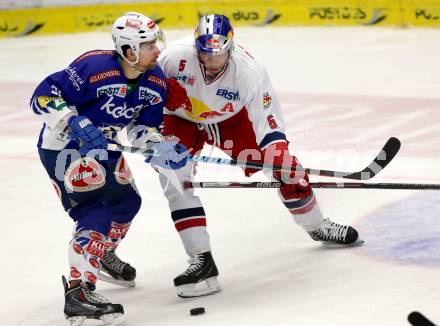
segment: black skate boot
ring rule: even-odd
[[[136,269],[129,264],[123,261],[118,257],[113,249],[111,249],[106,251],[104,257],[101,261],[101,270],[98,275],[98,279],[111,283],[127,287],[134,287],[135,283],[134,279],[136,278]],[[110,275],[108,276],[104,274]]]
[[[124,311],[122,305],[118,304],[112,304],[105,298],[103,296],[93,292],[95,286],[90,283],[79,282],[77,286],[69,288],[68,282],[64,276],[62,276],[62,280],[65,293],[65,300],[64,313],[71,326],[81,326],[86,319],[94,319],[101,320],[104,325],[115,326],[123,322]]]
[[[217,279],[218,271],[210,251],[199,253],[190,257],[189,265],[186,271],[179,275],[174,280],[174,284],[176,288],[178,296],[184,298],[194,297],[207,295],[218,292],[222,289]],[[206,282],[205,286],[200,282]]]
[[[340,244],[352,244],[363,243],[363,240],[358,238],[358,233],[353,227],[339,224],[331,221],[329,219],[325,219],[316,227],[317,228],[309,233],[313,240],[326,242]]]

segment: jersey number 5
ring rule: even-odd
[[[274,115],[269,115],[268,117],[267,115],[267,120],[269,124],[269,127],[272,129],[274,129],[278,127],[278,126],[273,116]]]

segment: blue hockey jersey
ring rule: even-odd
[[[77,148],[77,142],[69,140],[64,131],[57,128],[61,119],[70,113],[87,116],[96,126],[101,129],[108,139],[115,140],[116,134],[125,127],[131,128],[135,125],[144,125],[158,130],[163,120],[163,108],[167,93],[166,79],[159,65],[144,73],[133,87],[129,87],[127,79],[124,74],[115,51],[107,50],[93,50],[85,53],[72,62],[68,67],[45,78],[36,89],[30,101],[30,105],[34,112],[43,120],[44,124],[39,137],[38,147],[46,149],[59,150],[66,148]]]

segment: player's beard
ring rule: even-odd
[[[156,60],[154,62],[150,63],[146,66],[142,67],[139,67],[137,64],[132,66],[132,68],[138,72],[143,73],[144,73],[149,70],[154,69],[157,65],[158,64]]]
[[[223,73],[223,72],[226,68],[228,64],[226,63],[225,65],[220,68],[215,70],[215,72],[213,72],[209,71],[207,67],[204,64],[203,67],[205,71],[205,78],[206,82],[210,82],[216,78],[219,74]]]
[[[220,67],[209,67],[205,66],[207,72],[212,75],[216,75],[220,73],[223,69],[226,66],[224,65]]]
[[[199,53],[198,56],[199,61],[201,64],[205,72],[205,78],[207,82],[208,82],[214,79],[226,69],[231,58],[231,53],[229,49],[228,55],[223,62],[222,65],[211,65],[203,60],[201,55]]]

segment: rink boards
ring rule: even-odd
[[[115,19],[125,12],[130,11],[136,11],[141,12],[152,18],[164,28],[193,28],[200,15],[213,12],[225,14],[231,19],[234,26],[360,26],[388,26],[405,27],[409,26],[424,27],[436,27],[440,25],[440,2],[432,0],[320,0],[241,0],[236,1],[228,0],[219,1],[207,0],[198,1],[155,1],[140,3],[127,3],[75,6],[45,7],[29,9],[0,10],[0,37],[86,32],[104,30],[108,30]]]

